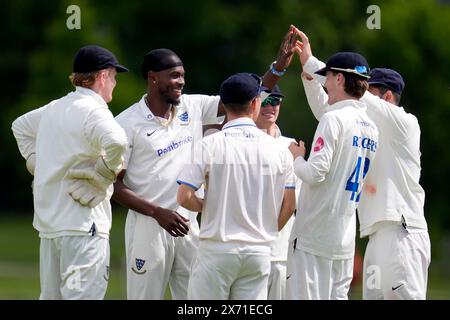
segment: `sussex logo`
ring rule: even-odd
[[[141,271],[145,263],[145,260],[136,258],[135,260],[136,270],[133,265],[132,270],[132,271],[137,274],[142,274],[146,273],[146,270]]]
[[[189,116],[187,111],[178,116],[178,118],[179,118],[181,122],[185,124],[189,122]]]
[[[324,141],[322,137],[318,137],[316,141],[314,146],[313,151],[316,152],[320,151],[324,146]]]

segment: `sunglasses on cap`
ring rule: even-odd
[[[342,71],[350,73],[353,73],[364,77],[369,78],[369,75],[370,69],[365,66],[355,66],[353,69],[345,68],[332,67],[330,68],[331,70]]]
[[[282,98],[281,97],[277,97],[269,96],[262,102],[261,106],[264,107],[268,106],[269,104],[274,107],[280,105],[282,100]]]

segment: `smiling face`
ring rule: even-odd
[[[267,129],[274,125],[279,115],[281,101],[279,97],[270,96],[261,104],[261,108],[256,122],[258,127],[261,128]]]
[[[156,91],[165,99],[166,103],[173,105],[177,105],[180,103],[180,99],[185,82],[185,72],[183,66],[179,66],[172,68],[155,73],[155,79]]]

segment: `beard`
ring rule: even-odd
[[[178,98],[171,95],[172,88],[167,87],[163,92],[161,89],[160,93],[165,100],[166,103],[171,105],[175,106],[179,105],[181,101],[180,98],[182,96],[178,97]]]

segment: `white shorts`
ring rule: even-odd
[[[267,295],[268,279],[270,271],[270,254],[233,253],[225,253],[200,247],[192,265],[191,276],[189,283],[188,294],[188,299],[193,300],[267,300]]]
[[[109,239],[98,236],[66,236],[49,239],[42,238],[40,242],[40,264],[41,300],[71,299],[76,300],[99,300],[103,299],[107,288],[109,273]]]
[[[198,230],[198,224],[196,220],[191,218],[189,234],[183,237],[172,237],[166,230],[161,227],[155,219],[132,211],[129,211],[126,221],[125,233],[127,268],[127,298],[131,300],[163,300],[167,285],[169,284],[173,300],[187,299],[187,290],[189,278],[190,266],[198,245],[198,235],[194,234],[195,230]]]
[[[288,257],[286,289],[286,298],[293,300],[348,300],[348,293],[353,274],[353,259],[333,260],[311,254],[304,251],[298,248],[293,249],[292,241],[289,248]]]
[[[285,300],[286,276],[286,261],[271,261],[271,269],[268,282],[268,300]]]
[[[431,260],[430,247],[430,239],[427,231],[410,233],[401,225],[391,225],[379,230],[370,236],[366,249],[364,259],[363,284],[363,299],[371,300],[380,299],[398,300],[411,299],[426,299],[428,268]]]

